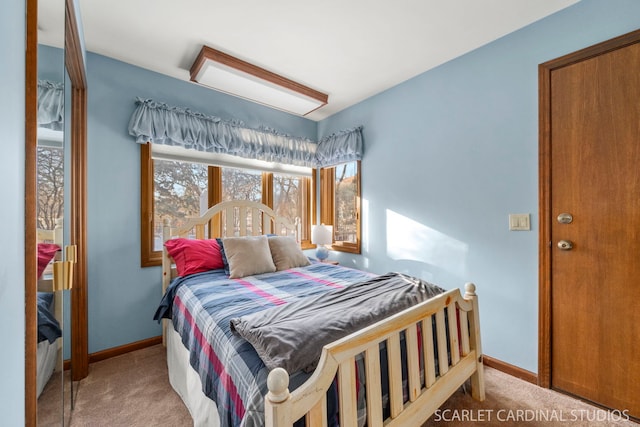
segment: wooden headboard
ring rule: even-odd
[[[53,243],[57,244],[62,247],[63,243],[63,218],[57,218],[55,221],[55,226],[53,230],[37,228],[37,243]]]
[[[220,224],[221,231],[215,230],[211,233],[211,237],[230,237],[272,234],[293,236],[296,241],[300,243],[301,226],[298,218],[294,224],[289,219],[277,216],[273,209],[261,203],[243,200],[233,200],[219,203],[211,207],[200,217],[188,219],[184,226],[172,228],[167,220],[163,225],[163,242],[176,237],[203,239],[207,238],[205,231],[208,224]],[[173,262],[163,246],[162,265],[162,271],[163,295],[174,275],[172,268]]]

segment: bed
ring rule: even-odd
[[[60,326],[54,314],[54,293],[50,292],[37,292],[37,317],[38,325],[37,364],[37,396],[39,397],[52,375],[56,367],[58,356],[59,343],[58,339],[61,335],[61,331]]]
[[[57,295],[54,291],[51,263],[60,253],[61,249],[57,243],[53,243],[54,239],[54,230],[42,230],[38,229],[38,238],[42,241],[37,244],[38,270],[37,311],[37,321],[38,341],[36,353],[36,395],[39,397],[56,368],[61,349],[61,342],[57,339],[62,335],[59,320],[61,313],[56,311],[61,305],[61,295]]]
[[[379,276],[349,268],[301,259],[302,251],[290,248],[299,241],[300,226],[278,217],[269,207],[255,202],[231,201],[218,204],[176,230],[165,223],[163,233],[163,298],[154,318],[163,319],[163,340],[166,345],[170,384],[185,402],[196,426],[254,426],[281,427],[296,425],[317,426],[337,425],[344,426],[418,426],[425,422],[450,395],[469,380],[473,398],[484,401],[484,385],[477,298],[474,285],[468,283],[464,297],[458,289],[446,291],[419,279],[393,273]],[[275,267],[263,272],[265,240]],[[204,265],[194,259],[194,246],[201,254],[212,249],[215,256],[208,257]],[[221,232],[223,239],[205,239],[208,225]],[[352,318],[353,313],[375,311],[378,317],[371,319]],[[343,301],[361,301],[353,307],[342,310]],[[332,310],[350,314],[321,317]],[[401,301],[391,308],[381,301]],[[364,306],[365,299],[374,304],[375,310]],[[302,329],[311,331],[312,337],[304,336]],[[318,344],[315,337],[325,339]]]

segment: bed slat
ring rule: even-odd
[[[459,311],[460,319],[460,324],[461,338],[462,356],[466,356],[470,351],[469,336],[468,319],[466,311],[461,310]]]
[[[422,322],[424,358],[425,372],[425,383],[427,388],[431,387],[436,381],[435,367],[434,346],[433,338],[432,315]]]
[[[390,400],[391,418],[394,418],[398,416],[402,410],[403,406],[402,375],[400,343],[399,333],[393,333],[387,341],[387,342],[389,377],[389,388]]]
[[[259,210],[254,208],[252,212],[251,221],[252,219],[252,236],[256,236],[261,234],[261,229],[260,225],[261,213]]]
[[[367,423],[368,427],[382,427],[383,423],[383,417],[381,405],[378,403],[382,401],[382,393],[380,380],[381,376],[379,348],[379,344],[377,342],[365,351],[366,396],[367,400]]]
[[[327,409],[326,394],[320,400],[305,416],[305,425],[309,427],[327,427],[328,423],[327,416]]]
[[[235,228],[234,217],[235,209],[232,207],[225,210],[225,212],[226,232],[225,233],[226,237],[233,237],[235,234]]]
[[[436,314],[436,329],[437,333],[436,335],[437,339],[439,376],[442,376],[448,372],[448,365],[447,344],[445,324],[444,308],[439,310]]]
[[[263,215],[262,222],[263,220],[262,234],[269,234],[273,233],[273,231],[271,225],[271,219],[265,215]]]
[[[412,402],[416,400],[421,390],[420,370],[419,363],[418,336],[416,324],[407,327],[405,339],[406,339],[407,351],[408,379],[409,385],[409,400]]]
[[[247,210],[249,210],[245,207],[243,206],[239,208],[238,217],[240,233],[240,236],[246,236],[247,234]]]
[[[339,365],[338,374],[338,385],[340,421],[340,426],[357,426],[357,407],[355,362],[354,358],[348,358]]]
[[[458,335],[457,331],[458,325],[456,313],[456,307],[454,302],[447,307],[448,318],[450,346],[451,360],[452,365],[457,364],[460,358],[459,347]]]

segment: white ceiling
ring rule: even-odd
[[[87,50],[183,80],[189,81],[189,70],[202,45],[208,45],[298,82],[329,94],[329,104],[307,116],[314,120],[320,120],[369,97],[577,2],[573,0],[330,0],[312,2],[301,0],[240,0],[232,1],[210,0],[79,0]]]

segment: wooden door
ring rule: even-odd
[[[640,31],[591,48],[541,66],[541,185],[541,239],[542,267],[541,306],[542,312],[541,327],[548,323],[549,351],[541,359],[543,367],[550,372],[550,386],[613,409],[626,410],[630,416],[640,417],[640,235]]]

